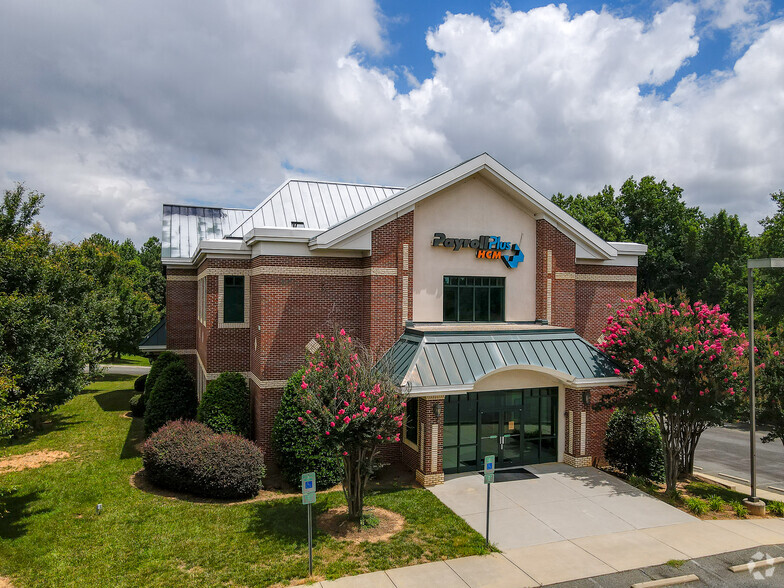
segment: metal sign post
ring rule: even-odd
[[[302,474],[302,498],[303,504],[307,504],[308,532],[309,568],[309,576],[313,575],[312,539],[312,505],[316,500],[316,487],[315,472]]]
[[[490,509],[490,491],[491,485],[494,481],[495,463],[495,455],[487,455],[484,459],[484,467],[483,471],[484,475],[484,482],[487,487],[487,502],[486,525],[486,545],[489,545],[489,531]]]

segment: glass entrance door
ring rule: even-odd
[[[520,408],[515,409],[480,411],[480,444],[479,463],[480,467],[485,455],[496,455],[496,468],[522,465],[521,436],[521,422],[522,412]]]

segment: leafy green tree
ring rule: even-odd
[[[630,177],[622,186],[618,200],[622,214],[626,221],[626,235],[629,240],[649,245],[647,254],[639,259],[638,282],[640,289],[671,297],[684,287],[688,292],[690,286],[694,284],[693,265],[688,262],[688,257],[696,248],[703,216],[697,208],[686,206],[682,199],[682,189],[676,185],[671,186],[664,180],[657,182],[653,176],[645,176],[638,182]]]
[[[604,442],[605,456],[610,465],[629,475],[635,475],[659,482],[664,481],[664,463],[661,434],[656,419],[649,413],[638,414],[632,410],[619,409],[614,411],[609,420]]]
[[[298,486],[302,473],[312,472],[316,473],[316,483],[319,488],[329,488],[339,483],[343,476],[343,465],[341,457],[331,449],[322,436],[315,435],[307,428],[302,426],[298,419],[302,414],[298,399],[303,392],[301,387],[304,368],[294,373],[288,380],[283,393],[280,407],[275,417],[272,433],[272,441],[281,471],[287,482],[294,487]]]
[[[14,436],[22,432],[27,428],[30,418],[38,412],[40,408],[36,394],[25,394],[17,384],[17,378],[10,374],[9,370],[1,370],[0,375],[0,441]]]
[[[0,239],[12,239],[27,232],[32,225],[34,219],[40,211],[44,195],[34,191],[27,191],[22,183],[17,183],[14,190],[5,190],[3,200],[0,206]]]
[[[754,253],[754,242],[745,224],[741,223],[737,215],[730,215],[725,210],[721,211],[705,220],[701,229],[697,247],[691,258],[694,278],[694,283],[691,288],[686,288],[689,295],[710,304],[719,304],[724,311],[729,313],[732,325],[737,329],[747,324],[748,295],[746,277],[746,262]]]
[[[141,263],[148,271],[148,281],[145,290],[155,304],[157,304],[161,311],[165,311],[165,303],[166,282],[161,257],[161,243],[159,239],[153,236],[146,241],[139,251],[139,259]]]
[[[755,293],[759,303],[760,322],[771,328],[784,325],[784,271],[777,270],[756,271]],[[777,208],[776,213],[759,221],[763,228],[758,241],[759,246],[757,256],[762,257],[784,257],[784,191],[780,190],[770,196]]]
[[[605,186],[597,195],[583,196],[581,194],[565,196],[561,192],[552,197],[552,201],[589,229],[606,241],[622,241],[626,239],[626,228],[619,202],[616,198],[613,186]]]
[[[90,374],[84,371],[85,364],[95,363],[97,340],[90,317],[92,313],[84,276],[70,264],[65,246],[53,245],[50,235],[38,224],[33,223],[35,214],[40,208],[43,196],[32,192],[26,199],[19,200],[14,196],[5,199],[1,224],[5,227],[0,245],[0,362],[15,378],[17,391],[5,397],[18,409],[25,403],[30,407],[34,402],[38,409],[26,419],[35,423],[38,415],[51,409],[78,393],[89,380]],[[24,197],[23,191],[18,188],[17,193]]]

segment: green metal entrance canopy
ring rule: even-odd
[[[543,368],[557,372],[578,385],[621,385],[626,382],[615,374],[616,365],[606,356],[571,329],[538,328],[515,330],[461,331],[451,330],[428,330],[424,328],[408,328],[383,358],[399,385],[410,385],[411,389],[436,387],[465,389],[487,374],[500,369],[514,366]]]

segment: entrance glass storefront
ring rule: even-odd
[[[529,389],[482,392],[446,397],[444,407],[444,434],[443,467],[445,473],[450,473],[481,470],[485,455],[496,455],[498,468],[519,466],[529,464],[557,461],[557,423],[558,387]]]

